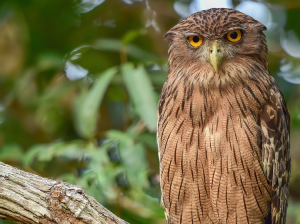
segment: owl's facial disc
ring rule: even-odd
[[[209,48],[209,56],[208,60],[211,65],[212,65],[214,69],[218,74],[219,67],[221,64],[223,60],[224,56],[224,52],[223,48],[220,43],[220,42],[215,40],[211,42]]]

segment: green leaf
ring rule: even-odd
[[[37,156],[38,156],[39,152],[46,150],[46,148],[49,146],[46,144],[39,144],[32,146],[27,152],[22,160],[23,162],[23,166],[26,167],[30,166],[31,164]]]
[[[138,37],[142,35],[145,35],[146,33],[146,29],[141,29],[137,30],[130,30],[126,33],[125,34],[122,39],[122,43],[125,45],[127,45],[137,38]]]
[[[75,177],[74,173],[65,173],[61,175],[57,178],[60,180],[71,184],[76,185],[76,175]]]
[[[2,145],[4,146],[0,147],[0,161],[7,161],[11,160],[12,161],[17,161],[21,159],[23,155],[22,148],[17,144],[15,143],[11,143],[13,144]]]
[[[91,89],[87,92],[82,92],[76,99],[74,105],[74,109],[75,126],[77,131],[79,135],[85,138],[89,139],[93,137],[95,131],[98,112],[100,106],[105,93],[107,88],[113,77],[117,73],[117,69],[118,68],[114,67],[102,73],[94,83]]]
[[[94,147],[92,143],[86,142],[82,140],[75,140],[67,142],[57,141],[52,143],[46,144],[39,144],[32,146],[29,150],[25,155],[23,161],[24,166],[28,166],[36,159],[41,162],[47,162],[51,161],[54,157],[63,157],[69,160],[77,160],[83,157],[85,153],[89,153],[93,151]]]
[[[96,41],[95,42],[92,46],[96,49],[109,51],[116,52],[120,52],[120,51],[124,46],[122,42],[120,40],[116,39],[100,39]],[[127,46],[126,44],[126,53],[130,56],[136,58],[145,62],[146,61],[158,61],[161,59],[156,56],[143,50],[136,46],[132,44],[128,44]]]
[[[35,68],[31,68],[33,69],[27,69],[22,75],[16,82],[13,88],[9,93],[4,100],[4,105],[8,106],[10,104],[17,98],[21,98],[27,95],[23,93],[29,88],[30,84],[36,75],[37,69]]]
[[[91,142],[87,142],[80,140],[74,140],[65,143],[61,145],[58,144],[54,149],[54,156],[57,157],[63,157],[70,160],[76,160],[81,158],[85,155],[84,154],[92,152],[95,148],[93,144]]]
[[[57,85],[53,86],[47,88],[42,95],[37,96],[35,103],[38,105],[49,104],[49,102],[53,102],[57,104],[59,100],[62,96],[64,96],[72,91],[79,86],[80,83],[76,81],[72,81],[74,82],[63,82]]]
[[[148,75],[144,67],[140,66],[135,69],[133,65],[128,63],[122,66],[122,71],[124,79],[127,89],[139,116],[143,119],[147,127],[151,131],[156,131],[157,107],[157,103],[153,89],[152,84]]]
[[[148,146],[153,150],[157,151],[156,134],[152,133],[149,133],[146,132],[142,133],[137,136],[137,140],[138,140],[144,143]]]
[[[119,140],[119,150],[122,166],[126,171],[126,177],[131,185],[137,187],[142,187],[146,186],[148,182],[146,168],[147,170],[146,155],[146,151],[142,144],[134,142],[134,135],[115,130],[111,130],[107,132],[107,136],[110,138]]]

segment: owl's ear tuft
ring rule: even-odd
[[[258,28],[260,31],[264,31],[267,30],[267,27],[262,24],[261,23],[258,27]]]
[[[261,23],[257,21],[256,22],[258,23],[255,24],[256,30],[263,31],[267,30],[267,27]]]
[[[164,40],[168,40],[168,41],[172,40],[175,34],[173,33],[175,32],[169,31],[163,36]]]

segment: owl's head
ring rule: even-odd
[[[267,49],[265,36],[262,31],[267,29],[264,25],[247,15],[236,10],[220,8],[215,8],[198,12],[185,19],[175,26],[165,34],[164,39],[170,40],[169,51],[169,63],[171,68],[179,64],[184,64],[195,65],[192,67],[205,67],[213,70],[217,73],[221,73],[232,63],[243,62],[241,63],[254,61],[261,64],[264,68],[268,68],[267,59]]]

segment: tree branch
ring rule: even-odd
[[[92,224],[106,223],[113,224],[126,224],[126,222],[116,216],[100,204],[93,198],[85,194],[85,193],[81,188],[67,183],[48,179],[29,173],[20,170],[0,162],[0,218],[14,221],[20,223],[28,223],[33,224],[37,223],[48,224],[52,224],[56,223],[61,224],[81,224],[85,223]]]

